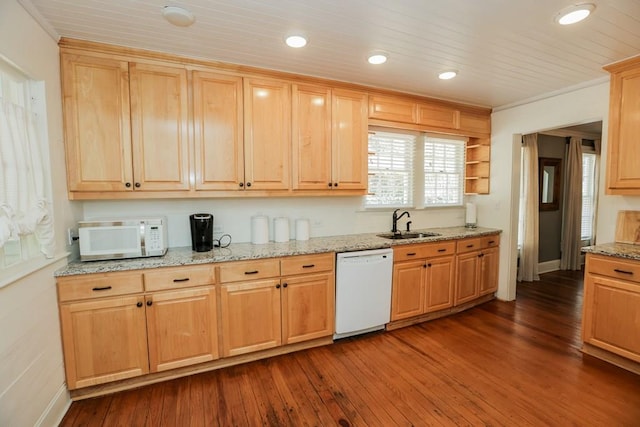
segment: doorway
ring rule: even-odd
[[[566,255],[571,251],[566,251],[567,244],[586,246],[593,243],[595,238],[595,219],[597,200],[599,151],[602,132],[602,121],[544,131],[537,134],[535,155],[537,159],[536,179],[537,189],[531,190],[534,159],[529,161],[529,167],[521,167],[521,179],[522,183],[518,233],[518,280],[537,280],[539,274],[555,271],[562,269],[579,269],[579,261],[569,264],[562,258],[564,246]],[[580,166],[575,161],[576,155],[569,157],[569,141],[576,138],[581,149]],[[529,233],[529,237],[525,237],[525,223],[528,215],[535,216],[537,233]],[[521,198],[530,193],[539,195],[535,208]],[[582,178],[577,185],[575,176],[572,180],[568,177],[572,169],[578,168]],[[572,226],[576,235],[570,243],[562,241],[572,234],[566,230]],[[523,261],[528,274],[523,275],[521,270]],[[532,245],[532,234],[537,235],[537,242]],[[532,253],[526,253],[527,250],[537,252],[532,263]],[[577,200],[569,201],[570,196],[577,194]],[[530,231],[533,217],[527,225]],[[529,185],[528,189],[523,187]]]

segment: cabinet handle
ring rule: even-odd
[[[247,275],[251,275],[256,274],[260,271],[257,270],[253,270],[255,271],[245,271],[244,274]]]
[[[414,256],[417,254],[414,252],[410,253],[405,254],[408,256]]]
[[[470,244],[465,247],[467,248],[473,248],[474,246],[474,244]]]
[[[140,188],[141,186],[142,185],[138,182],[137,182],[133,185],[137,188]]]
[[[247,187],[251,187],[252,183],[251,185],[251,182],[247,182],[246,185]]]
[[[152,300],[148,300],[146,303],[147,306],[152,306],[153,302]]]
[[[285,288],[289,287],[288,286],[288,283],[284,283],[283,286]]]
[[[631,275],[635,274],[631,271],[622,270],[618,269],[614,269],[614,272],[622,274]]]
[[[281,285],[279,284],[277,284],[276,287],[276,289],[280,289]]]
[[[495,240],[492,240],[487,243],[489,244],[494,244],[495,242]]]
[[[446,252],[447,249],[443,248],[442,249],[438,249],[438,252]]]
[[[239,187],[242,187],[240,188],[244,187],[244,183],[240,182],[239,185]]]
[[[125,187],[129,188],[131,187],[131,183],[130,182],[126,182],[125,185]]]
[[[95,287],[91,290],[96,291],[101,291],[108,290],[112,289],[112,286],[107,286],[103,287]]]
[[[183,278],[179,279],[173,279],[173,282],[185,282],[190,280],[190,278]]]
[[[139,308],[143,306],[143,303],[141,302],[137,302],[136,306]]]
[[[302,268],[311,268],[315,267],[315,264],[310,264],[306,265],[303,265]]]

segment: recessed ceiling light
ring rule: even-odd
[[[299,48],[304,47],[307,43],[307,42],[306,38],[300,35],[292,35],[288,37],[287,37],[285,41],[288,46],[295,48]]]
[[[195,17],[193,13],[183,8],[175,6],[165,6],[162,11],[163,17],[169,22],[174,25],[182,27],[187,27],[191,25],[195,22]]]
[[[382,53],[374,53],[368,57],[368,62],[371,64],[377,65],[382,64],[386,62],[388,58],[386,54]]]
[[[555,17],[555,22],[561,25],[568,25],[576,23],[581,21],[587,18],[595,9],[595,4],[591,3],[583,3],[581,4],[575,4],[561,10]]]
[[[448,80],[453,78],[456,77],[458,72],[454,70],[450,70],[443,72],[438,75],[439,79],[444,80]]]

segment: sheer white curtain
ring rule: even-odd
[[[48,257],[54,257],[54,247],[53,224],[50,205],[46,196],[44,171],[41,154],[41,146],[37,129],[37,120],[34,113],[0,96],[0,248],[10,239],[14,239],[33,233],[38,240],[42,252]]]
[[[560,270],[579,270],[581,267],[581,229],[582,207],[582,139],[571,136],[567,154],[567,166],[565,176],[565,189],[563,218],[561,255],[560,266]]]
[[[539,280],[538,269],[539,223],[539,196],[538,192],[539,184],[538,161],[538,149],[537,134],[523,135],[523,144],[522,155],[523,153],[522,175],[523,179],[521,188],[520,211],[520,230],[521,250],[520,263],[517,280],[520,281],[528,281]]]

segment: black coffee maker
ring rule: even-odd
[[[190,215],[191,234],[192,242],[192,250],[199,252],[204,252],[212,250],[213,246],[213,228],[214,218],[212,214],[202,213],[199,213]]]

